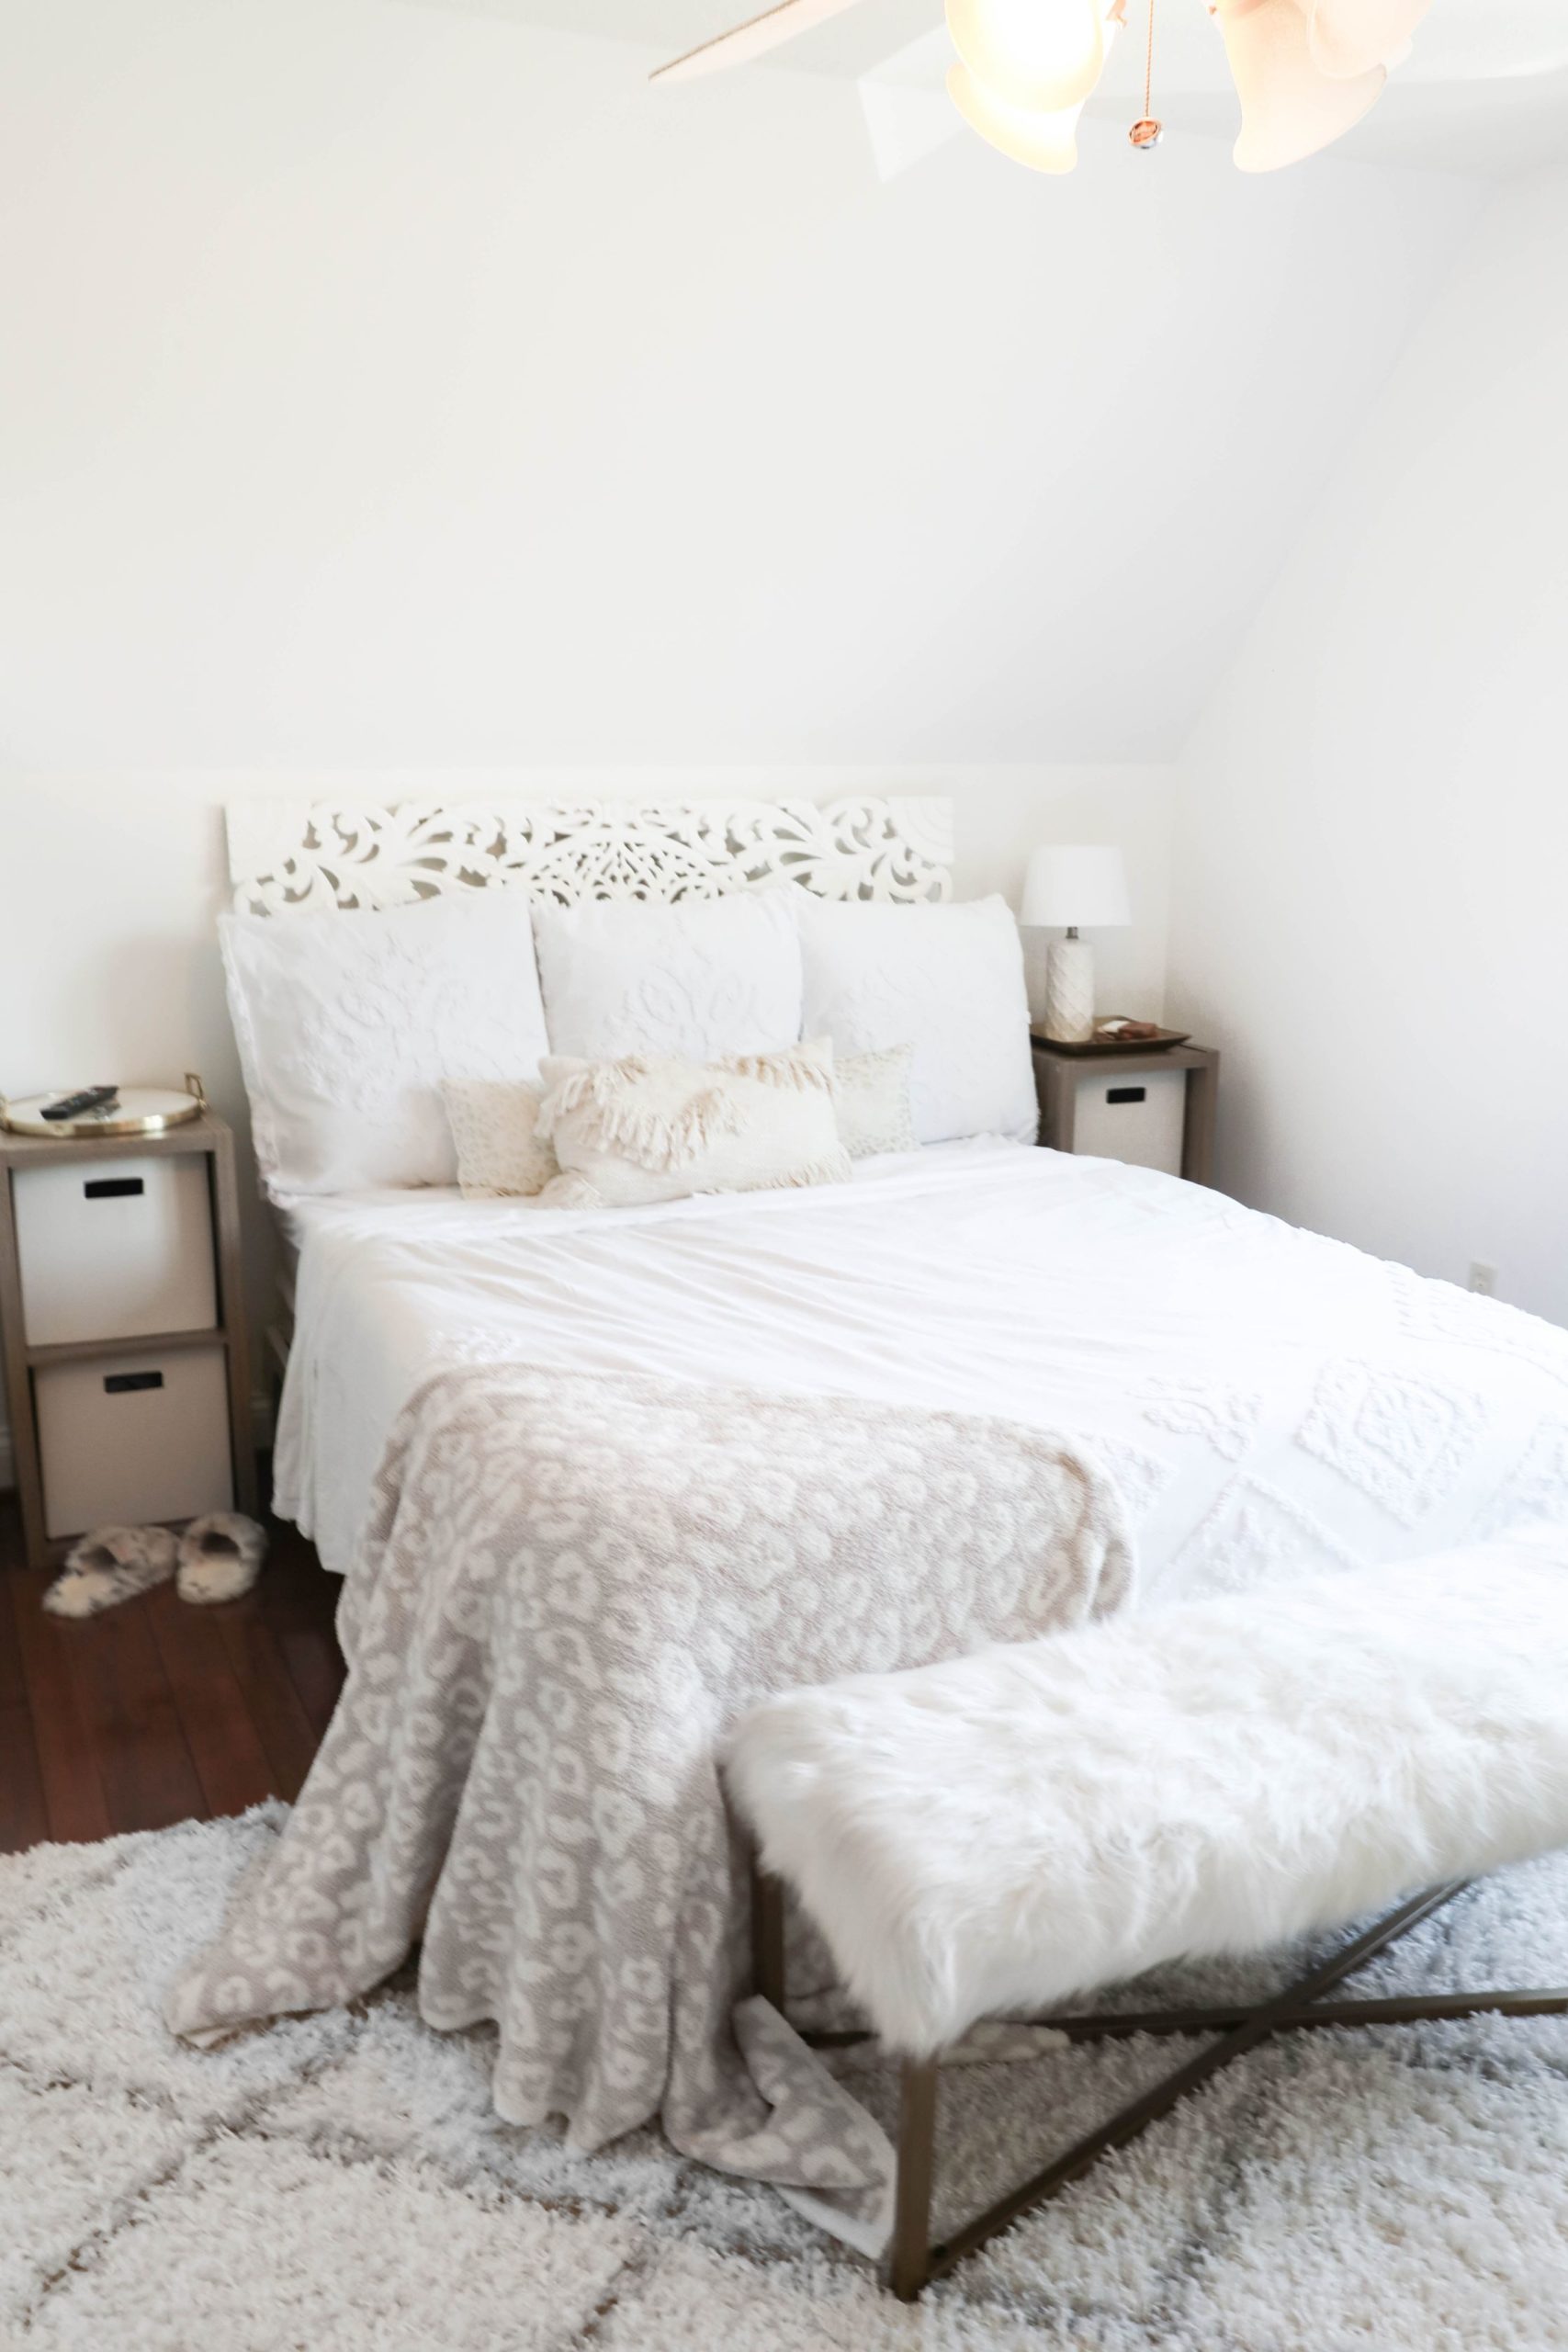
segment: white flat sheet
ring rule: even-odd
[[[512,1202],[463,1203],[454,1193],[385,1193],[300,1206],[298,1317],[276,1442],[276,1507],[313,1536],[329,1568],[349,1566],[376,1467],[397,1414],[423,1378],[452,1363],[502,1361],[619,1370],[991,1413],[1075,1435],[1096,1451],[1125,1494],[1138,1534],[1146,1597],[1207,1590],[1315,1568],[1415,1555],[1520,1520],[1568,1514],[1568,1332],[1240,1207],[1222,1196],[1154,1172],[1012,1144],[976,1141],[863,1162],[852,1183],[587,1213],[544,1212]]]

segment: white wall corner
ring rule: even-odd
[[[1557,784],[1568,711],[1561,648],[1568,623],[1568,480],[1543,458],[1568,395],[1568,324],[1539,297],[1568,269],[1568,172],[1501,185],[1411,326],[1387,384],[1358,422],[1296,542],[1208,698],[1177,767],[1168,990],[1170,1015],[1224,1050],[1217,1167],[1222,1188],[1269,1213],[1458,1283],[1475,1261],[1496,1267],[1498,1296],[1568,1325],[1561,1170],[1568,1157],[1568,1095],[1543,1079],[1542,1040],[1568,989],[1560,877],[1568,863],[1568,810]],[[1443,1072],[1461,1066],[1483,1074],[1462,1113]]]

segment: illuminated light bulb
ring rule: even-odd
[[[1309,51],[1313,62],[1320,74],[1337,80],[1354,79],[1380,65],[1397,60],[1430,4],[1430,0],[1309,0]]]
[[[1387,77],[1381,63],[1351,78],[1329,77],[1317,69],[1311,53],[1307,17],[1294,0],[1222,0],[1217,14],[1242,110],[1242,128],[1233,153],[1236,167],[1247,172],[1265,172],[1288,166],[1328,146],[1362,119],[1380,96]]]
[[[961,61],[949,67],[945,86],[955,107],[972,129],[1010,158],[1039,172],[1059,175],[1071,171],[1077,162],[1077,126],[1083,101],[1059,110],[1033,110],[1013,107],[993,96]]]
[[[1100,75],[1106,50],[1099,0],[946,0],[946,19],[951,35],[973,83],[1006,108],[1053,114],[1068,109],[1087,97]]]

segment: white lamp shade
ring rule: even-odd
[[[1114,846],[1050,846],[1038,849],[1030,860],[1019,920],[1022,927],[1122,927],[1132,921],[1122,852]]]

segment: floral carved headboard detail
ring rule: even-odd
[[[340,802],[239,802],[227,809],[230,869],[237,910],[260,914],[392,907],[432,896],[497,887],[523,888],[535,899],[560,904],[620,898],[671,901],[790,882],[829,899],[911,902],[946,899],[952,896],[952,803],[946,797],[848,797],[821,806],[802,801],[587,802],[556,808],[530,800],[416,801],[391,808]]]

